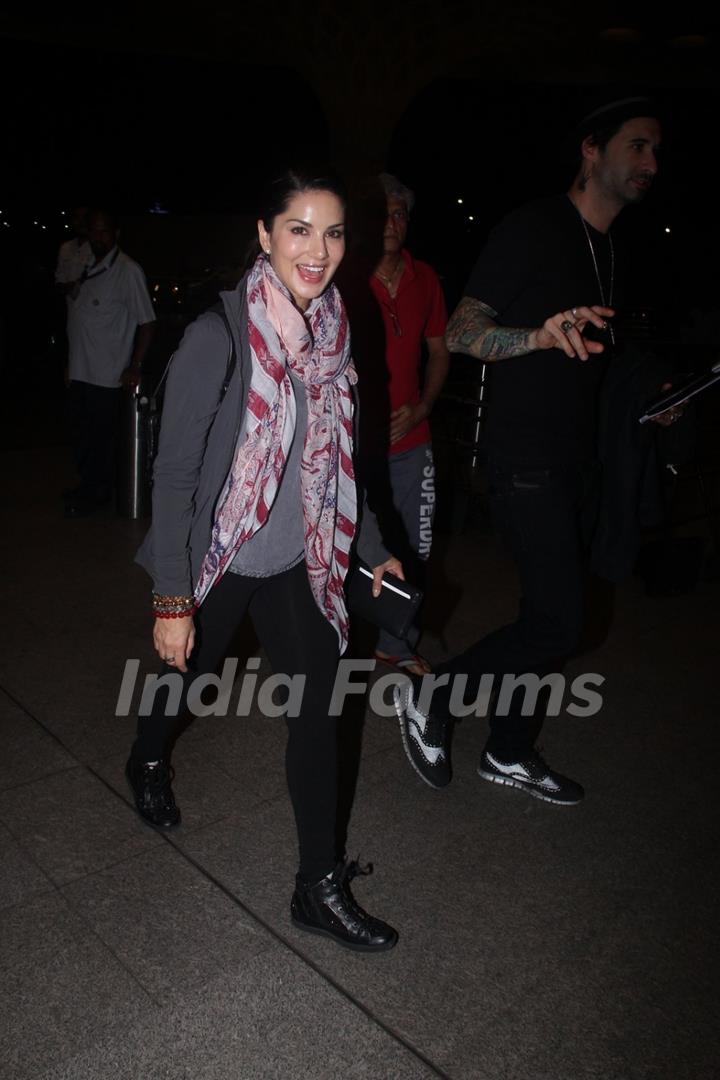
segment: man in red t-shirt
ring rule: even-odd
[[[424,563],[430,555],[435,500],[434,467],[428,418],[448,373],[449,355],[444,339],[447,317],[445,301],[438,277],[429,265],[414,259],[404,246],[415,195],[393,176],[382,174],[379,178],[388,201],[382,241],[382,255],[370,278],[370,286],[383,318],[390,415],[389,420],[388,476],[395,513],[402,524],[409,549]],[[376,650],[376,658],[412,673],[422,675],[430,670],[429,665],[415,651],[421,632],[415,626],[405,642],[381,631]],[[424,342],[427,352],[427,361],[421,387],[420,372]]]

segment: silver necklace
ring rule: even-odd
[[[612,307],[614,284],[614,267],[615,263],[614,248],[611,233],[607,234],[609,243],[610,259],[610,271],[609,294],[606,298],[594,247],[587,223],[578,208],[576,208],[583,227],[590,251],[603,307]],[[612,325],[608,323],[611,344],[615,347],[615,338]]]

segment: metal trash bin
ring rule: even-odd
[[[151,511],[151,494],[152,460],[154,455],[153,420],[150,398],[142,390],[140,386],[124,388],[122,393],[117,486],[117,511],[119,516],[131,519],[147,518]]]

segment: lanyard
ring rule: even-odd
[[[91,273],[86,267],[80,279],[80,285],[84,284],[85,281],[95,278],[103,274],[113,266],[119,254],[119,247],[116,247],[115,251],[109,263],[105,266]]]

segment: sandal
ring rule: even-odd
[[[405,657],[385,655],[376,651],[374,654],[375,659],[386,665],[400,672],[420,677],[431,673],[432,669],[428,661],[423,658],[419,654],[415,654]]]

